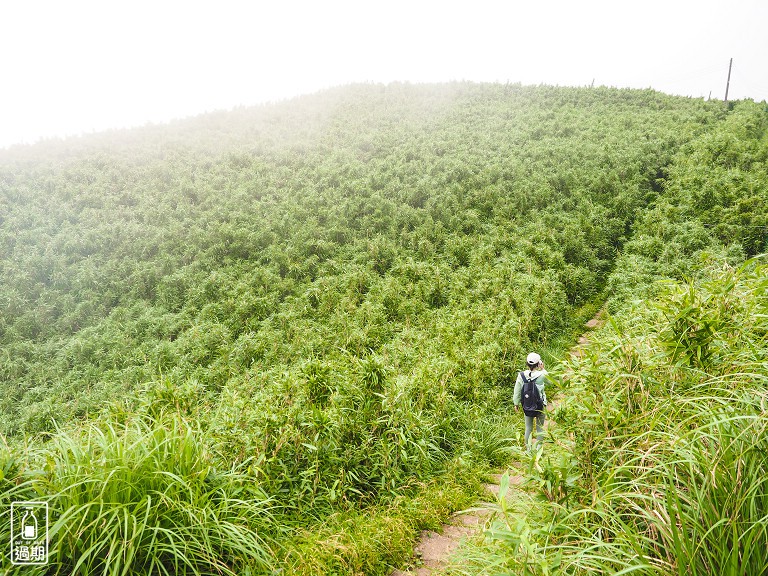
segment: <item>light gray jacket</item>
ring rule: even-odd
[[[548,373],[546,370],[526,370],[524,371],[526,378],[535,378],[537,387],[541,396],[544,406],[547,406],[547,401],[545,393],[545,383],[548,381],[546,377]],[[513,404],[517,406],[521,405],[521,395],[523,384],[523,380],[520,374],[518,373],[513,395]]]

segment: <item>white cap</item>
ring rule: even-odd
[[[538,364],[541,362],[541,358],[539,354],[533,352],[527,355],[527,364],[530,366],[534,366]]]

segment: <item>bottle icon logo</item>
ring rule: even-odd
[[[27,540],[33,540],[37,537],[38,527],[37,521],[32,508],[27,508],[21,521],[21,538]]]
[[[11,502],[11,549],[10,554],[12,565],[44,565],[48,563],[48,502]]]

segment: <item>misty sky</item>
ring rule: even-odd
[[[768,100],[768,0],[698,0],[528,1],[315,0],[189,1],[167,0],[97,1],[75,0],[4,0],[0,6],[0,45],[2,82],[0,86],[0,147],[17,142],[169,120],[213,110],[276,100],[352,82],[428,82],[461,80],[582,85],[652,88],[674,94],[723,99],[730,57],[734,59],[729,98]]]

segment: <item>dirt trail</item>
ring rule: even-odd
[[[390,576],[433,576],[448,567],[448,559],[455,550],[459,548],[464,540],[480,532],[492,513],[489,502],[480,502],[475,509],[467,512],[459,512],[454,514],[447,524],[443,524],[439,532],[428,530],[422,532],[414,550],[414,561],[418,566],[403,571],[395,569]],[[487,495],[495,501],[498,497],[502,474],[496,474],[491,477],[494,482],[484,485]],[[519,475],[519,466],[508,469],[510,486],[520,486],[525,478]],[[578,339],[578,344],[571,349],[571,355],[582,356],[584,347],[588,342],[588,331]],[[590,332],[603,324],[603,309],[584,325]],[[557,406],[557,400],[548,403],[548,411],[552,412]],[[549,426],[551,421],[548,417],[545,426]],[[511,490],[508,497],[515,497]]]

